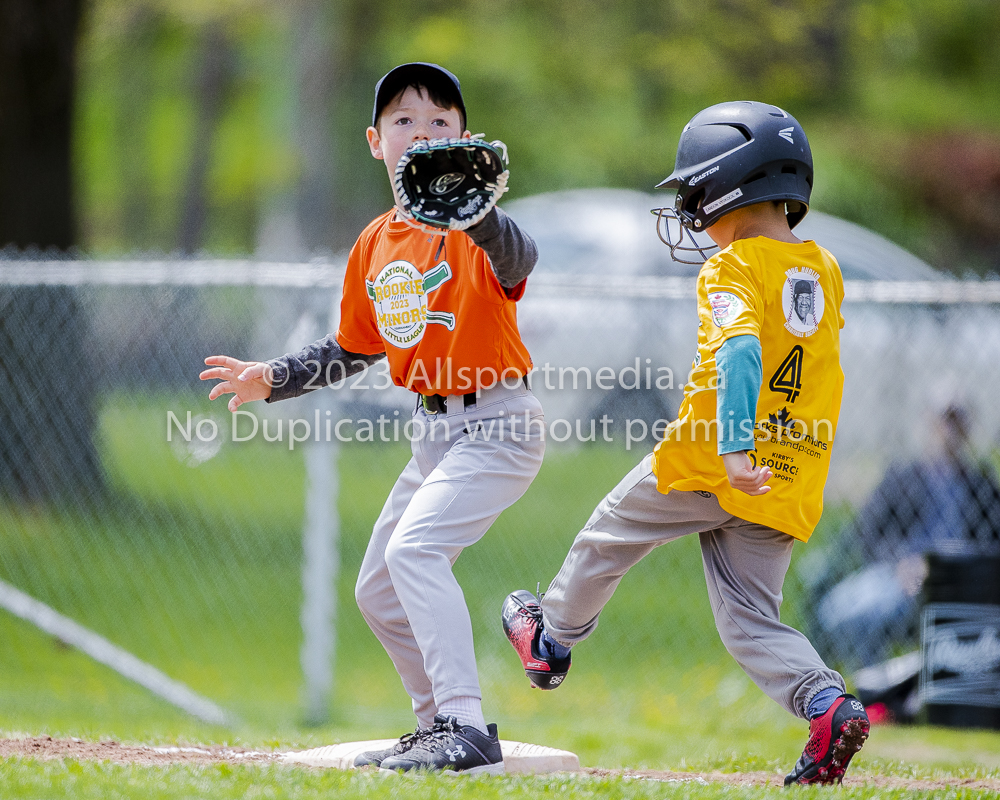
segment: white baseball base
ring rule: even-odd
[[[571,752],[539,745],[500,740],[506,772],[523,774],[580,771],[579,757]],[[344,743],[284,754],[283,761],[311,766],[339,769],[354,769],[354,761],[357,755],[370,750],[387,749],[399,740],[391,739]]]

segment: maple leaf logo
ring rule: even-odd
[[[777,426],[781,429],[790,431],[794,429],[796,421],[791,418],[790,413],[786,406],[776,413],[769,414],[769,422]]]

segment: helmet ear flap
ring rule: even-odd
[[[700,209],[706,193],[704,187],[699,187],[688,195],[681,197],[680,210],[688,219],[693,219],[697,214]]]
[[[785,202],[786,208],[786,214],[790,229],[795,227],[804,217],[808,211],[808,207],[802,202],[793,200],[789,200]]]

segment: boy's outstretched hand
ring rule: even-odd
[[[722,455],[730,486],[752,496],[762,495],[770,491],[771,487],[765,484],[773,474],[769,467],[754,467],[745,450]]]
[[[226,356],[207,357],[204,363],[213,367],[202,371],[199,377],[203,380],[219,379],[223,381],[212,387],[208,399],[213,400],[224,394],[231,393],[235,395],[228,403],[228,409],[233,413],[242,403],[270,398],[273,381],[273,370],[266,362],[246,362]]]

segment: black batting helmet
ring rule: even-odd
[[[681,247],[681,235],[675,243],[666,220],[673,217],[687,232],[702,232],[725,214],[737,208],[768,201],[785,201],[789,226],[793,228],[806,215],[813,182],[813,166],[810,148],[804,130],[791,115],[776,106],[750,101],[736,101],[718,104],[701,111],[683,129],[678,146],[674,171],[657,188],[676,188],[677,194],[673,209],[653,209],[666,231],[659,234],[677,259],[676,251],[703,250],[688,233],[694,247]]]

